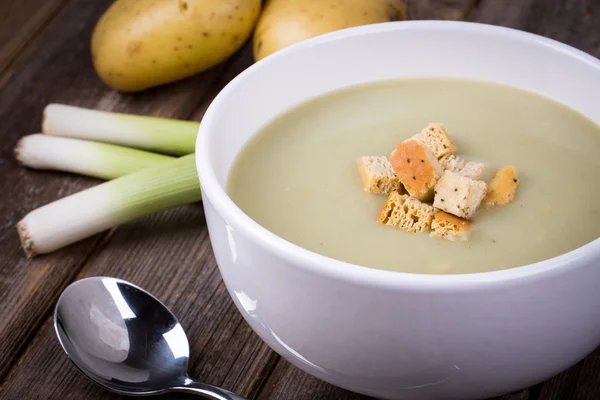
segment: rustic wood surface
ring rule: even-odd
[[[19,54],[27,48],[33,46],[26,46],[36,38],[40,36],[66,0],[22,0],[18,1],[6,1],[0,2],[0,84],[11,75],[9,70],[12,63],[17,59]]]
[[[87,276],[108,275],[126,279],[151,291],[178,315],[189,338],[191,349],[190,374],[200,380],[236,391],[252,399],[295,399],[304,400],[331,399],[358,400],[367,398],[331,386],[298,370],[269,349],[251,330],[234,307],[221,280],[210,246],[201,206],[197,204],[172,210],[125,225],[52,254],[31,260],[25,259],[13,225],[26,213],[38,206],[95,184],[95,180],[65,174],[25,170],[14,161],[13,147],[20,136],[40,131],[41,110],[48,102],[56,102],[108,110],[199,120],[212,99],[227,82],[253,62],[248,45],[227,62],[193,78],[138,94],[124,95],[109,89],[98,80],[92,68],[89,52],[89,40],[94,24],[112,0],[22,0],[18,2],[0,2],[0,201],[0,399],[51,399],[118,398],[91,383],[71,365],[58,345],[51,322],[51,313],[58,295],[72,281]],[[468,20],[518,28],[557,39],[600,57],[600,0],[522,0],[514,2],[503,0],[407,0],[408,18]],[[548,381],[497,400],[590,400],[600,398],[600,350],[571,369]],[[181,394],[165,398],[187,398]]]

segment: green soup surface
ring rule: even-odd
[[[532,93],[496,84],[454,79],[416,79],[380,82],[343,89],[309,101],[277,117],[253,137],[239,154],[229,175],[227,193],[247,215],[267,229],[290,242],[309,250],[336,259],[377,269],[426,274],[450,274],[492,271],[530,264],[565,253],[592,241],[600,236],[600,127],[576,112],[556,102]],[[365,193],[357,167],[359,156],[389,156],[397,143],[417,133],[430,122],[442,122],[457,146],[457,153],[466,159],[486,162],[490,166],[482,180],[489,181],[496,169],[506,165],[516,165],[520,181],[516,199],[512,204],[499,207],[480,207],[474,218],[474,229],[469,241],[457,242],[407,232],[377,223],[377,217],[387,197]]]

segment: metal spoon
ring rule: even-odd
[[[188,377],[189,345],[186,335],[175,316],[160,301],[144,290],[123,280],[107,277],[94,277],[76,281],[66,288],[60,297],[55,309],[54,320],[55,329],[63,349],[78,368],[91,379],[108,390],[121,394],[139,396],[162,394],[169,392],[184,392],[198,394],[206,399],[221,400],[244,400],[243,398],[223,389],[193,381]]]

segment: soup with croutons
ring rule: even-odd
[[[454,79],[417,79],[373,83],[344,89],[310,100],[274,119],[252,138],[238,156],[228,178],[228,194],[242,211],[265,228],[292,243],[314,252],[346,262],[385,270],[430,274],[452,274],[494,271],[538,262],[575,249],[600,237],[600,127],[580,114],[554,101],[532,93],[496,84]]]

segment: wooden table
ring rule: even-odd
[[[3,0],[0,5],[0,399],[49,399],[118,398],[93,384],[72,366],[58,345],[52,325],[51,314],[59,293],[71,282],[82,277],[104,275],[126,279],[151,291],[178,315],[190,339],[191,351],[190,374],[202,381],[222,386],[254,399],[348,399],[366,399],[322,382],[293,367],[268,348],[251,330],[236,310],[223,285],[211,249],[201,206],[197,204],[172,210],[122,226],[52,254],[30,260],[21,251],[14,224],[29,211],[50,201],[96,184],[95,180],[65,174],[25,170],[14,161],[13,148],[20,136],[39,132],[42,108],[51,101],[93,108],[195,120],[199,121],[211,100],[226,83],[253,62],[248,45],[227,62],[193,78],[138,94],[124,95],[110,89],[97,79],[90,61],[89,40],[94,25],[111,0]],[[519,28],[557,39],[600,57],[600,0],[407,0],[410,19],[451,19],[475,21]],[[600,352],[596,351],[583,361],[557,377],[531,388],[500,398],[504,400],[579,400],[600,398]]]

